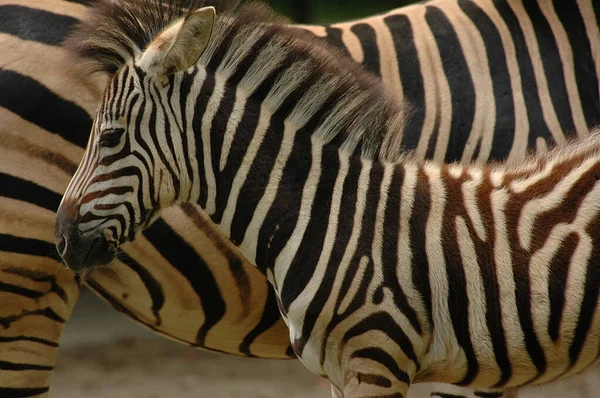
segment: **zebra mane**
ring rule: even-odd
[[[176,20],[201,7],[213,5],[218,13],[210,43],[198,62],[208,65],[218,57],[219,72],[231,75],[241,60],[248,54],[256,54],[253,64],[254,69],[248,71],[246,81],[250,87],[257,88],[270,72],[282,71],[281,76],[272,88],[274,98],[282,100],[304,81],[313,79],[310,94],[303,97],[292,116],[302,125],[315,113],[318,103],[332,106],[321,120],[320,129],[312,135],[326,144],[336,140],[343,150],[353,153],[358,149],[363,157],[396,160],[401,154],[401,133],[406,123],[408,108],[388,92],[381,81],[325,42],[302,30],[289,27],[287,19],[280,16],[263,3],[247,2],[240,5],[238,0],[183,0],[179,1],[133,0],[99,0],[92,4],[90,17],[80,23],[65,44],[75,58],[91,67],[92,71],[115,72],[126,63],[135,63],[154,37]]]
[[[554,173],[567,173],[574,167],[571,165],[585,162],[587,159],[593,161],[600,156],[600,128],[594,127],[584,137],[573,136],[569,137],[563,144],[549,148],[545,153],[538,153],[533,149],[522,159],[510,162],[506,161],[493,161],[486,163],[490,170],[517,178],[529,178],[535,175],[543,176],[551,170]],[[595,178],[600,180],[600,169],[595,170]],[[558,168],[557,165],[563,165]]]
[[[152,39],[173,21],[188,14],[192,10],[209,5],[214,6],[218,13],[228,12],[237,7],[239,0],[171,0],[167,3],[156,0],[92,0],[89,4],[88,14],[84,19],[80,20],[63,44],[77,61],[85,60],[85,70],[90,73],[99,72],[105,72],[112,75],[125,64],[138,58],[146,47],[151,43]]]

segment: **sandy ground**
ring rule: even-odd
[[[330,398],[329,386],[305,369],[299,361],[283,361],[240,358],[192,349],[156,336],[118,314],[87,292],[82,297],[66,330],[53,381],[50,398],[189,398],[193,397],[254,398],[284,397],[289,398]],[[533,388],[521,393],[518,398],[560,398],[564,397],[591,398],[600,397],[600,371],[594,371],[563,382],[542,388]],[[411,398],[424,398],[417,386],[411,393]]]

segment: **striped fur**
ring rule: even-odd
[[[55,0],[40,1],[0,0],[0,46],[3,55],[0,60],[0,238],[0,285],[2,306],[0,336],[0,361],[13,368],[53,367],[59,336],[77,298],[77,285],[70,274],[59,270],[52,244],[51,224],[61,196],[81,157],[91,125],[90,117],[100,99],[105,79],[75,76],[62,64],[63,51],[58,46],[69,29],[86,11],[82,5]],[[492,2],[477,1],[473,3],[462,2],[460,11],[451,1],[436,1],[391,11],[380,17],[321,27],[306,27],[336,45],[383,78],[384,82],[413,103],[412,125],[422,127],[424,134],[433,138],[419,140],[421,131],[416,127],[402,136],[402,146],[437,160],[486,160],[471,149],[463,152],[462,147],[476,138],[458,139],[454,129],[463,121],[472,118],[474,101],[464,97],[474,93],[445,87],[468,87],[489,74],[488,67],[501,68],[495,62],[483,62],[486,56],[497,58],[507,52],[508,70],[528,70],[532,59],[541,59],[547,68],[533,80],[513,73],[509,94],[483,104],[495,103],[498,109],[522,111],[524,99],[518,96],[521,91],[528,93],[527,115],[517,117],[521,126],[545,124],[555,130],[558,122],[567,125],[572,109],[594,110],[594,96],[586,95],[586,88],[594,87],[595,74],[588,71],[598,47],[595,1],[559,4],[544,15],[559,15],[554,18],[536,18],[534,2],[529,2],[526,14],[517,2],[495,3],[502,8],[510,34],[501,36],[507,48],[512,48],[523,31],[526,43],[534,43],[541,34],[550,44],[555,36],[544,33],[544,21],[548,21],[555,32],[566,31],[568,39],[555,38],[561,58],[551,51],[535,54],[518,45],[518,54],[497,44],[496,33],[473,10],[479,9],[487,15],[496,16]],[[245,356],[284,357],[292,355],[284,327],[264,279],[207,225],[207,216],[191,207],[169,209],[151,228],[126,247],[113,266],[96,271],[87,283],[115,308],[158,333],[192,345]],[[0,370],[0,396],[37,396],[46,391],[51,370]],[[515,116],[506,115],[496,119],[490,158],[503,158],[513,152],[512,159],[522,156],[521,144],[534,145],[538,140],[526,140],[527,128],[520,128],[513,134]],[[550,90],[550,97],[538,92],[536,84],[539,79],[569,87],[569,102],[560,90]],[[542,118],[535,105],[551,99],[557,118]],[[426,13],[441,14],[451,28],[445,31],[425,17]],[[444,126],[453,126],[431,136],[431,127],[439,114]],[[455,74],[442,62],[450,54],[457,58]],[[479,30],[474,41],[455,38]],[[580,61],[575,69],[568,57],[574,53]],[[60,299],[55,290],[65,291],[69,301]],[[501,100],[505,99],[521,105],[512,108]],[[486,115],[501,114],[493,109],[481,112]],[[448,108],[450,102],[461,102],[461,107]],[[14,268],[30,277],[14,275]],[[539,2],[547,10],[551,2]],[[501,78],[497,85],[508,87]],[[551,66],[560,61],[564,68]],[[503,26],[496,17],[494,26]],[[568,22],[581,18],[585,23]],[[564,78],[557,74],[563,68]]]
[[[159,35],[160,27],[168,25],[146,2],[140,0],[117,4],[102,2],[90,23],[73,42],[82,43],[81,53],[90,48],[120,49],[114,39],[143,26],[154,43],[130,48],[122,66],[109,84],[95,120],[88,148],[59,208],[55,234],[62,257],[71,268],[84,269],[108,262],[119,245],[147,227],[159,211],[179,202],[195,202],[274,286],[295,352],[310,370],[329,379],[335,387],[334,395],[350,397],[405,396],[410,382],[441,381],[467,386],[498,388],[550,381],[576,373],[598,362],[598,276],[593,267],[596,249],[594,227],[600,211],[597,183],[600,152],[598,133],[544,156],[532,157],[511,165],[440,165],[395,152],[390,144],[398,130],[406,127],[406,104],[391,101],[383,90],[359,70],[321,49],[319,44],[276,24],[264,25],[268,12],[256,5],[243,5],[235,16],[227,13],[216,19],[211,38],[196,65],[173,61],[182,71],[144,61],[170,59],[183,45],[168,32],[190,30],[196,14],[190,14]],[[108,19],[106,15],[124,15],[123,19]]]
[[[415,150],[417,155],[439,161],[484,162],[490,159],[520,160],[530,147],[542,152],[553,145],[565,143],[570,135],[585,136],[590,128],[599,122],[600,33],[598,29],[599,2],[592,0],[562,1],[558,0],[456,1],[434,0],[389,12],[360,21],[309,28],[318,36],[337,46],[346,45],[351,56],[379,75],[414,108],[414,114],[402,137],[402,146]],[[377,52],[378,47],[388,50]]]

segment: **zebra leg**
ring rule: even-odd
[[[344,389],[343,398],[375,398],[384,396],[391,398],[405,398],[407,397],[409,385],[401,383],[397,385],[388,386],[372,385],[370,382],[365,385],[363,381],[358,383],[351,383],[345,386]],[[376,377],[375,375],[367,375]],[[336,398],[335,394],[333,398]]]
[[[490,389],[475,389],[468,387],[459,386],[441,383],[422,383],[418,384],[413,384],[409,392],[409,398],[421,398],[425,397],[434,398],[506,398],[506,390]]]
[[[399,375],[391,375],[389,370],[383,370],[383,365],[370,367],[365,366],[360,368],[360,371],[346,372],[345,383],[343,390],[343,398],[372,398],[385,396],[391,398],[406,398],[407,396],[411,377],[396,377]],[[400,369],[395,370],[402,375],[408,375]]]
[[[10,398],[23,397],[46,397],[49,389],[49,383],[58,351],[59,340],[65,324],[71,313],[79,293],[79,288],[71,272],[64,270],[59,263],[48,258],[9,252],[0,251],[0,327],[0,397]]]
[[[343,398],[343,397],[342,393],[338,391],[338,390],[335,386],[331,385],[331,388],[332,398]]]

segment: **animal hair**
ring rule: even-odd
[[[315,132],[312,136],[325,144],[339,139],[343,151],[360,151],[361,155],[369,158],[378,157],[383,160],[395,160],[402,152],[398,137],[406,123],[410,108],[386,90],[380,80],[324,41],[296,28],[291,28],[287,19],[280,16],[262,3],[231,0],[196,0],[161,2],[154,0],[100,0],[92,4],[90,16],[78,25],[65,44],[74,58],[88,66],[89,71],[99,71],[114,73],[126,63],[135,63],[154,37],[176,20],[201,7],[212,6],[216,8],[217,17],[210,42],[199,61],[206,65],[217,55],[224,60],[234,61],[250,51],[255,51],[253,37],[267,36],[269,44],[261,47],[259,51],[272,51],[266,59],[283,60],[277,68],[296,70],[299,75],[308,73],[321,82],[336,81],[335,85],[321,83],[320,100],[331,101],[335,104],[319,124],[328,127]],[[271,93],[273,98],[282,97],[276,93]],[[223,62],[226,68],[231,62]]]

